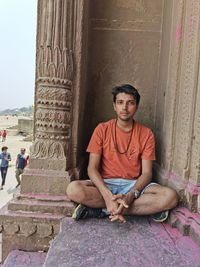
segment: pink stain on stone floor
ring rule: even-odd
[[[182,26],[180,25],[178,25],[176,29],[176,42],[179,43],[182,37]]]

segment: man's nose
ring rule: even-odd
[[[128,105],[129,104],[125,103],[123,105],[123,110],[127,110]]]

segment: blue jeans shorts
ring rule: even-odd
[[[126,194],[132,189],[135,184],[137,180],[131,180],[119,178],[110,178],[108,179],[104,179],[104,182],[109,190],[114,194]],[[141,192],[141,194],[143,194],[147,188],[148,188],[153,185],[158,185],[157,183],[153,182],[151,183],[149,183]]]

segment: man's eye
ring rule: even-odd
[[[129,104],[131,105],[135,105],[136,104],[135,101],[130,101]]]

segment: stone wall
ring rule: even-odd
[[[26,134],[32,134],[33,132],[33,119],[29,118],[25,118],[21,119],[18,119],[18,132],[28,135]]]
[[[158,151],[159,153],[157,170],[159,170],[159,175],[162,181],[176,188],[182,197],[182,203],[195,212],[200,212],[200,205],[199,201],[200,189],[200,110],[199,102],[200,98],[199,70],[200,48],[199,49],[200,3],[198,0],[185,1],[179,0],[165,1],[163,30],[161,59],[159,81],[159,90],[157,96],[156,125],[157,139],[159,144]]]
[[[158,87],[158,70],[160,50],[161,32],[163,5],[163,1],[151,0],[145,0],[141,1],[135,0],[90,0],[90,31],[89,54],[88,58],[89,64],[88,72],[89,90],[86,103],[87,111],[86,110],[88,124],[90,133],[97,124],[114,116],[112,104],[111,90],[114,86],[125,83],[133,84],[141,93],[142,99],[138,116],[139,120],[152,128],[154,127],[155,115],[155,100]]]

